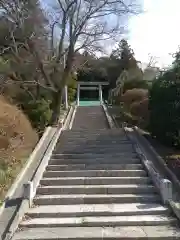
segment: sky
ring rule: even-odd
[[[170,54],[176,52],[180,43],[180,29],[179,31],[180,15],[179,11],[180,9],[180,0],[142,0],[143,2],[144,12],[138,16],[131,17],[129,24],[129,34],[128,41],[135,53],[136,59],[140,61],[145,63],[149,61],[149,55],[154,56],[157,62],[157,66],[161,67],[165,67],[169,66],[172,62],[173,58]]]
[[[175,52],[180,44],[180,32],[179,28],[180,18],[180,0],[138,0],[142,2],[143,12],[137,16],[133,16],[129,19],[128,28],[128,35],[127,33],[128,42],[131,46],[135,53],[135,58],[143,63],[148,63],[150,56],[154,57],[155,61],[157,61],[156,66],[163,68],[163,67],[167,67],[172,64],[173,59],[171,54]],[[109,53],[112,51],[112,45],[108,43],[105,50]],[[42,4],[45,6],[49,0],[41,0]]]

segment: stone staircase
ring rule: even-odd
[[[107,129],[107,124],[100,113],[92,121],[89,128],[87,127],[90,117],[86,118],[83,108],[78,108],[77,115],[73,126],[73,130],[65,130],[62,134],[41,180],[34,201],[33,207],[27,212],[16,233],[12,239],[17,240],[63,240],[67,239],[94,240],[107,239],[105,240],[118,239],[126,240],[135,239],[144,239],[163,240],[180,239],[180,233],[177,220],[169,209],[162,204],[160,196],[153,184],[151,179],[146,172],[131,143],[126,136],[123,130],[119,129]],[[88,109],[90,116],[93,115],[92,109]],[[96,107],[96,112],[101,111],[100,107]],[[79,117],[79,125],[76,118]],[[98,122],[103,119],[102,123]]]
[[[106,129],[108,127],[108,123],[106,118],[105,118],[102,106],[95,106],[91,107],[79,106],[77,109],[77,110],[73,124],[72,129],[104,129],[102,128]]]
[[[177,219],[173,216],[169,209],[162,205],[160,197],[134,151],[132,146],[122,131],[117,129],[111,130],[108,129],[96,131],[80,130],[64,131],[53,154],[38,188],[33,207],[28,211],[24,219],[20,224],[19,230],[15,235],[13,239],[20,240],[24,239],[34,240],[38,239],[42,240],[53,239],[81,239],[85,240],[90,239],[94,240],[103,239],[180,239],[180,235],[177,225]]]

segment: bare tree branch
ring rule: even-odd
[[[27,43],[31,52],[35,55],[36,59],[40,69],[43,76],[46,81],[47,85],[51,87],[52,90],[53,88],[55,92],[56,90],[56,89],[53,82],[52,82],[50,78],[46,72],[44,68],[44,64],[43,64],[38,52],[35,45],[33,41],[29,40],[28,39]]]

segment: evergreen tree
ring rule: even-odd
[[[141,80],[142,76],[142,70],[139,68],[137,60],[135,58],[134,53],[132,49],[128,43],[125,39],[122,39],[115,50],[113,50],[111,55],[110,58],[110,63],[107,72],[108,70],[108,74],[110,81],[110,88],[115,88],[116,86],[116,82],[120,75],[125,71],[127,71],[128,72],[129,80]]]
[[[133,68],[137,66],[137,62],[134,56],[134,53],[127,41],[124,39],[122,39],[118,45],[117,49],[113,50],[111,56],[111,58],[114,58],[119,60],[120,62],[120,67],[122,71],[125,70],[129,70],[127,69]]]

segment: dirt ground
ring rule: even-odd
[[[26,161],[29,155],[32,151],[35,145],[38,140],[38,136],[36,132],[32,127],[28,119],[18,107],[9,103],[4,97],[0,95],[0,202],[2,201],[8,189],[11,185],[13,181]]]

